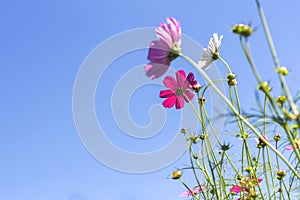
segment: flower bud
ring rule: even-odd
[[[266,146],[267,144],[260,138],[258,138],[258,141],[257,148],[262,148]],[[265,135],[261,136],[267,141],[269,141],[267,137]]]
[[[230,149],[231,147],[229,143],[227,144],[223,143],[225,144],[221,145],[221,149],[222,151],[226,151]]]
[[[207,100],[203,97],[199,97],[198,100],[198,101],[202,106],[206,101]]]
[[[236,79],[232,79],[234,80],[228,80],[228,84],[229,86],[233,86],[237,85],[237,83]]]
[[[199,138],[199,137],[194,134],[191,134],[190,137],[191,141],[195,144],[198,142]]]
[[[243,179],[243,175],[242,174],[238,174],[236,178],[238,180],[242,180]]]
[[[181,178],[182,174],[183,173],[179,170],[177,170],[173,172],[173,176],[172,179],[177,179]]]
[[[286,171],[284,170],[280,170],[280,168],[277,172],[277,176],[275,177],[279,180],[282,180],[286,174]]]
[[[232,31],[232,32],[242,36],[244,37],[248,37],[249,36],[253,33],[253,29],[248,25],[242,24],[237,24],[233,26]]]
[[[268,93],[272,90],[271,89],[268,82],[261,82],[258,88],[258,89],[263,91],[264,93]]]
[[[205,134],[200,134],[199,138],[202,140],[203,140],[208,136]]]
[[[279,95],[276,99],[276,102],[281,105],[285,103],[287,99],[287,97],[285,96],[280,95],[280,97]]]
[[[242,138],[242,139],[246,140],[249,136],[249,134],[245,132],[244,133],[243,132],[241,136]]]
[[[181,133],[185,134],[189,131],[185,128],[182,128],[181,131]]]
[[[274,137],[274,139],[276,142],[280,140],[281,139],[281,135],[280,134],[276,134]]]
[[[284,76],[288,75],[289,72],[287,68],[283,66],[281,67],[280,67],[276,69],[277,73],[282,74]]]
[[[248,172],[251,172],[252,168],[251,166],[247,166],[245,170]]]

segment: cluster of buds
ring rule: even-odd
[[[232,32],[244,37],[248,37],[249,36],[253,33],[253,29],[248,25],[247,25],[240,23],[241,24],[237,24],[233,26],[232,31]]]
[[[227,75],[228,85],[231,86],[237,85],[236,77],[235,74],[231,73],[230,73]]]

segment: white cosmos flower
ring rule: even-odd
[[[214,60],[218,59],[219,53],[218,53],[221,43],[221,41],[223,37],[223,35],[220,36],[220,38],[218,38],[218,34],[216,33],[214,33],[212,39],[211,37],[207,48],[204,48],[203,51],[200,61],[198,63],[199,67],[203,69],[204,70],[208,69]]]

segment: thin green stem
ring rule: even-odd
[[[299,179],[300,177],[300,176],[297,171],[293,167],[284,156],[267,141],[266,141],[253,125],[251,124],[240,114],[238,112],[226,97],[213,82],[205,72],[190,58],[189,57],[182,54],[180,56],[192,64],[201,74],[208,83],[211,84],[212,87],[216,92],[225,102],[234,113],[235,114],[254,132],[259,138],[269,146],[274,153],[278,154],[278,155],[282,160]]]
[[[269,46],[273,59],[276,68],[277,68],[281,67],[279,61],[274,44],[272,38],[264,13],[262,6],[260,4],[259,0],[256,0],[256,3],[260,17]],[[279,72],[279,76],[282,86],[283,86],[287,97],[290,104],[292,110],[294,114],[298,119],[299,117],[299,112],[290,93],[289,89],[286,83],[284,76],[280,73]]]

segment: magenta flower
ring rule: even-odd
[[[157,78],[163,75],[167,70],[172,60],[178,57],[180,52],[181,38],[181,31],[180,22],[173,18],[167,18],[167,24],[162,22],[158,28],[156,28],[156,34],[159,39],[151,42],[150,47],[148,53],[148,60],[151,62],[147,64],[145,66],[146,75],[152,79]]]
[[[236,185],[235,185],[230,188],[230,192],[235,194],[239,193],[243,191],[241,187]]]
[[[201,89],[201,85],[194,79],[194,74],[191,72],[190,72],[187,77],[187,80],[192,87],[195,92],[197,92]]]
[[[187,81],[185,72],[182,70],[178,70],[176,73],[176,80],[171,76],[166,76],[163,81],[165,87],[169,88],[169,90],[164,90],[160,91],[160,96],[161,98],[165,98],[167,99],[163,101],[163,106],[167,108],[171,108],[175,105],[176,109],[180,109],[184,107],[184,101],[188,102],[192,100],[194,96],[193,92],[192,94],[192,89],[188,81]]]
[[[201,186],[200,188],[199,186],[193,189],[189,190],[188,190],[184,192],[183,191],[180,195],[179,193],[179,197],[185,197],[192,196],[192,192],[195,196],[196,195],[203,191],[204,189],[205,191],[205,186]]]

